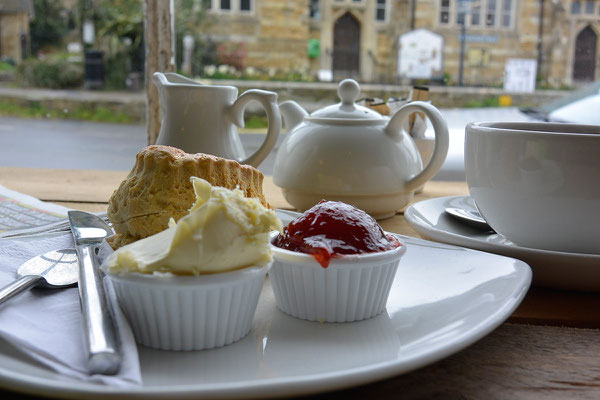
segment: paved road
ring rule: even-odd
[[[133,165],[136,153],[146,145],[146,135],[144,126],[138,125],[107,124],[64,120],[41,120],[0,117],[0,166],[38,167],[45,168],[75,169],[130,170]],[[463,150],[464,146],[464,128],[467,123],[473,121],[525,121],[526,117],[513,108],[487,108],[485,109],[455,109],[441,110],[448,123],[450,130],[450,146],[446,162],[435,178],[442,180],[464,180]],[[245,149],[248,155],[258,149],[265,136],[261,134],[245,133],[240,136]],[[278,145],[260,167],[263,173],[271,175],[273,171],[273,164]]]
[[[145,127],[140,125],[107,124],[64,120],[41,120],[0,117],[0,166],[7,166],[73,169],[128,170],[132,168],[137,152],[146,145],[146,136]],[[255,151],[261,144],[265,135],[246,133],[240,136],[247,154]],[[263,173],[272,174],[275,151],[260,166]]]

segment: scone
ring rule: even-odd
[[[270,208],[262,192],[263,174],[252,166],[242,165],[235,161],[201,153],[189,154],[179,149],[167,146],[151,145],[141,150],[137,155],[133,169],[110,198],[107,214],[117,234],[107,240],[114,249],[162,231],[168,227],[168,222],[171,217],[177,221],[186,214],[194,203],[195,197],[190,178],[196,176],[204,179],[213,185],[233,189],[237,187],[248,197],[256,198],[265,206]]]

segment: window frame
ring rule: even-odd
[[[440,0],[438,17],[439,17],[438,21],[439,25],[444,26],[452,26],[453,15],[452,10],[452,0]],[[448,17],[446,22],[443,22],[442,17],[442,13],[443,13],[446,12]],[[442,1],[447,1],[449,5],[445,6],[443,4],[442,5]]]
[[[483,31],[512,30],[515,28],[515,23],[517,14],[518,0],[510,0],[510,6],[507,13],[504,8],[507,0],[480,0],[476,6],[472,0],[467,0],[469,3],[465,11],[465,27],[473,29],[479,29]],[[437,4],[437,25],[440,27],[455,28],[461,26],[460,19],[460,10],[461,2],[458,0],[440,0]],[[488,15],[493,15],[493,24],[488,25]],[[508,16],[509,20],[509,24],[504,26],[504,19]],[[448,21],[444,22],[442,18],[446,13],[448,16]],[[474,15],[478,18],[479,23],[473,24]],[[448,6],[443,5],[443,1],[448,1]]]
[[[379,0],[375,0],[374,3],[374,8],[375,6],[374,12],[375,22],[378,23],[386,23],[389,21],[390,5],[391,2],[387,0],[380,0],[383,1],[383,6],[384,18],[379,20],[378,15],[378,10],[382,9],[380,6]]]
[[[487,0],[486,2],[484,24],[487,29],[497,29],[501,27],[501,24],[499,24],[499,12],[500,0]],[[492,25],[488,23],[488,17],[491,13],[494,18]],[[490,4],[494,1],[494,6],[490,8]]]
[[[219,12],[228,14],[233,12],[234,8],[234,0],[229,0],[230,9],[226,9],[222,8],[222,4],[223,0],[216,0],[218,7],[213,7],[214,10]]]
[[[512,29],[514,26],[514,20],[516,12],[515,11],[517,0],[502,0],[500,7],[500,22],[499,26],[503,29]],[[507,15],[506,12],[505,6],[507,2],[510,2],[510,8]],[[507,25],[504,24],[504,19],[506,15],[509,19],[509,24]]]
[[[471,6],[469,14],[469,26],[474,27],[480,27],[484,26],[483,9],[481,1],[477,7]],[[473,18],[476,14],[477,15],[479,19],[477,24],[473,24]],[[473,12],[473,11],[478,8],[478,13]]]
[[[231,15],[235,14],[242,15],[249,15],[254,14],[255,10],[255,0],[248,0],[250,9],[248,10],[242,10],[241,5],[241,0],[230,0],[230,9],[225,9],[221,8],[221,0],[208,0],[210,7],[206,9],[208,12],[213,13],[225,15]]]
[[[320,20],[321,18],[321,1],[319,0],[309,0],[309,18],[312,20]],[[317,12],[312,15],[310,14],[314,11],[312,10],[317,10],[315,11]],[[316,8],[313,8],[313,4],[316,4]]]
[[[238,7],[238,11],[243,14],[252,14],[254,11],[254,5],[255,1],[253,0],[246,0],[248,1],[249,9],[247,10],[243,10],[242,7],[242,1],[244,0],[238,0],[237,3]]]
[[[586,0],[585,3],[585,7],[584,14],[589,16],[590,15],[595,15],[596,3],[594,0]],[[591,11],[589,8],[590,4],[591,6]]]

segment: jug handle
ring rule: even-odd
[[[402,106],[393,116],[385,129],[387,134],[396,140],[402,140],[401,132],[403,120],[409,117],[409,115],[415,112],[421,112],[425,113],[432,123],[435,135],[435,145],[431,160],[424,168],[421,172],[407,180],[405,184],[406,191],[413,191],[422,185],[436,174],[442,166],[446,158],[449,145],[449,136],[447,124],[443,116],[437,108],[428,103],[420,101],[415,101]]]
[[[268,127],[266,137],[260,148],[256,152],[245,159],[240,161],[241,164],[248,164],[257,167],[269,154],[275,145],[280,133],[282,122],[279,109],[277,105],[277,94],[273,92],[256,89],[251,89],[246,91],[235,101],[230,110],[232,119],[234,124],[241,128],[244,128],[244,111],[247,103],[254,100],[259,102],[262,105],[266,112],[268,123]]]

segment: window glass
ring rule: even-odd
[[[243,11],[251,11],[252,7],[251,2],[253,0],[240,0],[240,10]]]
[[[481,23],[481,2],[474,2],[471,6],[471,19],[470,24],[473,26],[479,26]]]
[[[376,5],[376,20],[379,21],[385,21],[386,17],[386,0],[377,0]]]
[[[440,23],[443,24],[448,24],[450,19],[450,0],[441,0],[440,13]]]
[[[571,7],[571,13],[574,14],[579,14],[581,11],[581,2],[577,0],[578,1],[573,1]]]
[[[457,1],[456,4],[456,23],[459,25],[463,25],[465,22],[466,16],[466,12],[467,8],[465,2],[463,1]]]
[[[502,11],[502,26],[505,27],[510,27],[512,24],[512,0],[504,0]]]
[[[220,0],[220,9],[225,10],[230,10],[231,8],[231,1],[229,0]]]
[[[320,15],[319,4],[319,0],[310,0],[309,9],[309,13],[310,17],[315,19],[319,19]]]
[[[586,3],[586,7],[585,12],[588,14],[592,14],[594,13],[594,9],[595,3],[593,0],[587,0]]]
[[[489,26],[495,26],[496,24],[496,14],[497,4],[496,0],[488,0],[486,14],[486,25]]]

